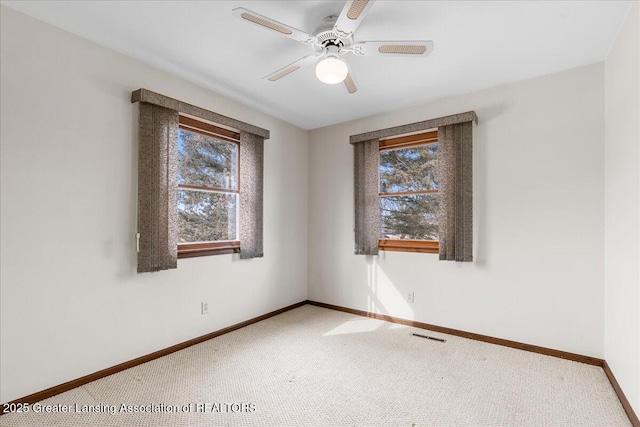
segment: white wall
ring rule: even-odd
[[[636,413],[640,415],[640,107],[640,3],[634,2],[605,63],[606,88],[605,215],[605,357]]]
[[[603,357],[604,203],[604,69],[601,63],[403,110],[314,130],[309,132],[309,299],[355,308],[597,357]],[[350,135],[462,112],[476,110],[480,124],[474,127],[474,263],[439,262],[437,255],[383,252],[377,257],[353,256],[353,151],[349,141]],[[415,304],[405,303],[405,294],[415,291]]]
[[[1,402],[12,400],[306,299],[307,167],[307,132],[269,116],[9,9],[1,6],[1,326]],[[140,86],[271,130],[271,139],[265,142],[264,259],[241,261],[232,255],[179,260],[177,270],[137,275],[135,250],[137,161],[136,120],[129,94]],[[209,301],[210,315],[200,315],[200,301]]]

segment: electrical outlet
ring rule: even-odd
[[[407,295],[407,301],[410,303],[414,303],[414,292],[409,292]]]
[[[201,314],[204,315],[209,313],[209,309],[208,304],[207,302],[201,302]]]

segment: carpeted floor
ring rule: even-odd
[[[69,409],[70,413],[14,413],[0,417],[2,426],[254,426],[630,426],[629,420],[601,368],[560,359],[366,318],[307,305],[40,402],[40,411]],[[412,332],[445,338],[446,344],[413,336]]]

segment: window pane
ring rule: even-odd
[[[236,144],[223,141],[207,136],[190,132],[180,129],[179,134],[178,154],[179,160],[178,183],[208,187],[215,187],[225,189],[237,190],[237,184],[236,180],[238,163],[238,148]]]
[[[380,209],[381,215],[380,226],[380,238],[387,239],[438,240],[438,220],[437,216],[438,206],[438,198],[437,194],[423,194],[419,195],[380,197]]]
[[[380,152],[380,191],[385,193],[389,192],[412,191],[438,189],[437,180],[437,143],[420,146],[391,150],[384,150]]]
[[[182,189],[178,191],[179,243],[225,240],[237,240],[237,194],[216,193]]]

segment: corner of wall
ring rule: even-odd
[[[605,358],[622,389],[636,413],[640,413],[640,261],[640,167],[640,3],[634,1],[605,61],[605,282],[605,327],[604,332]]]

